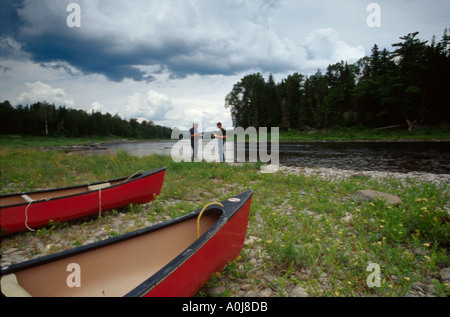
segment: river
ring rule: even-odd
[[[385,171],[405,173],[412,172],[423,172],[437,174],[450,174],[450,142],[400,142],[390,141],[384,142],[378,141],[376,142],[288,142],[279,144],[279,161],[281,165],[303,167],[319,167],[356,170],[361,171]],[[129,142],[108,144],[102,149],[96,149],[89,152],[101,154],[109,153],[113,154],[121,150],[125,150],[131,155],[140,157],[155,154],[172,155],[172,147],[180,141],[153,141],[151,142]],[[190,158],[190,153],[184,153],[184,159]],[[183,145],[190,149],[189,141]],[[247,145],[247,159],[249,154]]]

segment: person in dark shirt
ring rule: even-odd
[[[198,129],[198,123],[195,122],[193,125],[193,128],[190,129],[191,142],[191,146],[193,150],[192,155],[192,159],[193,161],[198,159],[198,142],[200,134],[199,133],[197,129]]]
[[[221,163],[225,163],[224,147],[226,140],[227,136],[226,134],[226,130],[222,127],[222,123],[220,122],[217,123],[217,128],[221,130],[220,134],[213,134],[213,137],[218,139],[218,143],[219,159]]]

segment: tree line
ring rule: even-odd
[[[260,73],[247,75],[234,85],[232,91],[225,97],[225,106],[230,109],[234,126],[246,127],[279,127],[283,130],[312,128],[325,129],[337,126],[353,126],[357,125],[371,128],[404,125],[413,130],[417,125],[431,125],[448,124],[450,118],[450,37],[446,28],[442,40],[437,43],[435,37],[430,43],[417,38],[418,32],[412,33],[400,38],[401,42],[393,44],[392,52],[374,45],[370,55],[362,58],[353,65],[343,61],[329,66],[324,74],[320,69],[315,74],[308,76],[297,73],[290,75],[279,83],[275,83],[272,73],[266,81]]]
[[[55,107],[55,105],[44,102],[37,102],[33,104],[24,106],[20,105],[13,107],[8,100],[0,103],[0,134],[8,135],[7,134],[59,136],[72,137],[105,136],[107,137],[111,136],[137,138],[142,139],[170,139],[172,129],[157,125],[150,121],[143,121],[139,123],[137,119],[132,119],[128,120],[122,119],[117,113],[114,117],[110,113],[103,114],[97,111],[93,111],[89,113],[83,110],[67,108],[64,106]]]

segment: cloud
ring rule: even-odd
[[[17,60],[26,60],[30,58],[30,56],[22,51],[22,45],[13,38],[14,37],[4,35],[0,35],[0,60],[4,60],[10,58]]]
[[[145,95],[138,92],[133,93],[132,95],[128,97],[126,106],[125,107],[125,112],[127,116],[140,119],[151,118],[151,120],[157,121],[164,120],[169,113],[174,110],[172,102],[168,96],[162,93],[149,89]]]
[[[28,89],[28,91],[23,93],[17,98],[16,102],[19,103],[26,104],[26,103],[30,104],[34,103],[38,101],[45,101],[49,103],[55,103],[56,106],[60,105],[64,105],[68,107],[75,107],[75,102],[71,99],[67,98],[66,92],[60,88],[54,88],[49,85],[45,84],[40,81],[33,83],[24,83]]]
[[[12,71],[12,68],[8,66],[6,66],[0,65],[0,73],[3,73],[4,74],[8,72]]]
[[[365,56],[365,50],[363,46],[352,47],[340,39],[340,34],[335,30],[331,28],[323,28],[315,31],[307,37],[304,46],[307,53],[309,62],[321,67],[327,67],[329,64],[343,60],[351,62],[355,62],[359,59]]]
[[[215,2],[207,0],[186,1],[182,0],[154,1],[139,0],[127,1],[79,0],[81,11],[81,28],[70,28],[66,25],[68,0],[60,1],[46,0],[36,1],[24,0],[17,10],[17,16],[11,15],[15,29],[15,40],[22,45],[21,50],[30,54],[32,60],[48,67],[64,67],[73,74],[76,69],[86,74],[102,74],[110,80],[119,82],[126,78],[150,82],[154,80],[154,74],[143,69],[150,66],[155,72],[168,71],[173,78],[183,78],[192,74],[209,75],[221,74],[231,75],[251,70],[276,73],[303,70],[305,66],[316,61],[322,62],[326,60],[333,62],[362,54],[360,47],[352,47],[339,39],[339,34],[331,29],[320,30],[310,35],[304,44],[296,43],[273,29],[273,14],[284,5],[280,0],[228,1]]]
[[[108,111],[104,111],[108,108],[106,106],[97,101],[96,101],[92,103],[90,111],[93,112],[100,112],[104,113]]]

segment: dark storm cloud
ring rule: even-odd
[[[153,1],[143,0],[126,1],[82,0],[75,1],[81,6],[81,27],[68,27],[66,20],[70,13],[66,10],[69,0],[21,0],[2,0],[6,4],[2,13],[2,26],[6,26],[0,37],[0,52],[18,56],[25,51],[32,60],[46,67],[63,68],[70,66],[86,74],[101,74],[114,82],[128,78],[138,81],[150,81],[154,78],[148,71],[148,67],[169,72],[172,77],[182,78],[192,74],[209,75],[230,75],[246,71],[278,72],[301,71],[326,67],[328,62],[337,62],[322,58],[361,58],[365,50],[359,46],[350,46],[339,39],[339,33],[329,29],[320,33],[329,37],[325,40],[331,44],[324,47],[320,54],[320,61],[311,55],[312,50],[300,41],[291,39],[288,35],[282,35],[274,30],[272,16],[282,5],[281,0],[256,0],[252,1],[236,0],[213,1],[207,0],[190,1],[178,0]],[[306,44],[314,48],[319,46],[311,40]]]
[[[95,73],[105,75],[109,80],[120,81],[125,78],[130,78],[138,81],[152,79],[132,64],[139,60],[139,52],[117,53],[111,52],[111,39],[96,36],[92,37],[76,28],[69,28],[66,23],[67,17],[70,13],[66,11],[68,1],[33,1],[6,1],[5,5],[2,10],[2,32],[0,36],[0,52],[3,57],[17,58],[25,52],[29,54],[32,60],[44,67],[59,68],[70,68],[65,65],[74,67],[87,74]],[[96,31],[100,36],[100,30],[91,30],[95,35]]]
[[[277,37],[265,24],[264,15],[276,8],[279,1],[255,1],[250,4],[245,1],[226,1],[222,2],[202,1],[189,3],[185,1],[103,1],[99,0],[79,1],[81,9],[81,28],[69,28],[65,22],[70,12],[65,11],[70,1],[31,0],[15,1],[6,1],[3,24],[9,26],[2,36],[3,41],[15,43],[20,49],[15,52],[27,52],[32,60],[43,65],[71,65],[86,74],[102,74],[114,81],[130,78],[137,81],[152,80],[151,74],[147,74],[140,66],[155,66],[171,73],[172,77],[184,77],[190,74],[221,74],[228,75],[251,69],[257,69],[275,71],[288,69],[294,62],[294,52],[289,42]],[[6,45],[2,45],[4,49],[12,50]]]
[[[20,25],[19,18],[17,14],[17,9],[21,8],[22,0],[2,0],[0,8],[0,34],[5,35],[12,35],[16,32]]]
[[[115,81],[120,81],[125,78],[130,78],[138,81],[145,80],[146,73],[131,65],[132,61],[139,61],[139,54],[114,54],[109,51],[109,42],[106,40],[94,40],[82,38],[72,38],[61,35],[49,35],[47,36],[38,36],[27,39],[24,49],[31,54],[33,60],[45,67],[58,68],[63,68],[68,64],[86,74],[103,74],[109,79]]]

